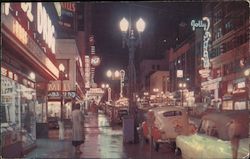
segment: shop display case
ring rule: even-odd
[[[22,85],[13,80],[3,76],[1,76],[1,109],[0,113],[1,119],[1,148],[3,156],[7,158],[12,157],[19,157],[30,149],[36,146],[36,131],[35,108],[35,101],[32,97],[32,92],[34,96],[35,90]]]

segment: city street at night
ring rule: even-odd
[[[1,5],[1,82],[0,115],[1,142],[0,158],[66,158],[104,158],[121,159],[246,159],[250,158],[250,23],[250,0],[232,1],[203,1],[103,1],[33,2],[16,2],[4,1]]]
[[[26,156],[24,158],[119,158],[142,159],[150,159],[150,148],[149,144],[144,143],[132,144],[133,143],[123,144],[122,126],[118,125],[112,128],[103,113],[98,114],[100,115],[92,114],[85,116],[85,133],[86,137],[85,142],[80,148],[82,152],[81,154],[74,154],[73,147],[71,143],[71,133],[69,130],[68,134],[70,134],[68,138],[62,141],[55,139],[39,139],[37,142],[37,148]],[[151,150],[152,158],[158,159],[165,158],[174,159],[174,153],[168,145],[162,145],[162,149],[158,152]]]

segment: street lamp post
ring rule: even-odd
[[[120,98],[124,97],[123,96],[123,89],[124,83],[125,71],[123,70],[119,70],[121,71],[115,70],[117,71],[113,72],[110,70],[108,70],[106,74],[108,78],[109,78],[113,79],[111,80],[120,79]]]
[[[135,105],[135,100],[134,96],[135,92],[136,73],[134,63],[134,56],[136,47],[140,44],[141,47],[141,33],[144,31],[145,27],[145,23],[141,18],[137,21],[136,26],[138,32],[139,38],[136,39],[134,34],[134,30],[129,27],[129,23],[124,17],[120,22],[120,28],[123,34],[123,48],[125,47],[125,43],[129,49],[129,58],[128,73],[129,85],[128,83],[129,101],[129,114],[135,115],[134,109]],[[128,30],[129,28],[129,32]]]
[[[124,83],[125,71],[124,70],[120,70],[120,98],[124,97],[123,96],[123,89]]]
[[[183,108],[183,91],[186,87],[186,83],[182,82],[180,84],[179,82],[179,86],[181,91],[181,105]]]
[[[63,118],[63,82],[64,72],[65,68],[63,64],[61,64],[59,65],[60,77],[61,85],[60,89],[61,103],[60,108],[61,106],[61,118],[60,118],[62,122]]]
[[[110,84],[103,84],[100,86],[104,89],[107,89],[108,91],[108,102],[111,102],[112,101],[111,96],[111,89],[109,85]]]

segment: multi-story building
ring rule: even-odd
[[[173,49],[173,48],[168,51],[167,54],[169,54],[169,61],[170,83],[170,92],[172,92],[173,93],[176,100],[179,101],[181,100],[181,96],[180,91],[184,91],[179,86],[180,83],[185,83],[186,87],[185,86],[184,96],[188,97],[193,101],[191,102],[186,101],[186,98],[184,98],[184,105],[188,103],[190,104],[194,104],[194,99],[192,98],[195,98],[196,102],[199,102],[199,88],[200,84],[198,70],[200,63],[200,58],[201,45],[200,40],[201,40],[200,36],[201,34],[199,30],[197,30],[192,34],[177,47],[178,48]],[[191,95],[192,93],[192,97],[189,97]]]
[[[166,94],[168,92],[169,84],[169,72],[167,71],[157,71],[153,73],[150,77],[150,89],[149,93],[152,94],[160,93],[162,94]]]
[[[149,91],[150,87],[150,77],[154,72],[159,71],[167,71],[168,69],[168,63],[167,61],[163,59],[164,60],[143,60],[140,64],[140,71],[137,80],[138,80],[140,84],[139,85],[138,91],[140,91],[142,93],[146,91]]]
[[[37,129],[36,131],[37,121],[42,122],[46,121],[47,87],[49,81],[59,79],[59,71],[57,62],[55,57],[56,49],[56,40],[55,33],[58,28],[56,23],[59,18],[56,13],[56,9],[53,3],[40,3],[42,2],[32,3],[28,2],[26,3],[1,3],[1,31],[2,37],[1,76],[1,142],[1,156],[8,158],[19,158],[36,146]]]
[[[84,65],[85,55],[87,54],[88,46],[88,41],[87,37],[91,34],[85,31],[87,27],[85,26],[86,22],[85,12],[79,9],[87,6],[84,6],[88,4],[83,3],[66,2],[61,2],[61,14],[59,22],[58,22],[60,30],[57,32],[56,47],[56,58],[58,64],[63,64],[65,69],[59,81],[50,81],[48,88],[49,93],[48,94],[49,103],[48,104],[48,117],[61,117],[68,119],[71,117],[71,113],[72,103],[76,100],[83,100],[85,95],[84,69]],[[63,99],[61,99],[61,94],[63,91]],[[61,109],[61,104],[63,105],[62,110]]]
[[[203,78],[202,86],[204,90],[209,91],[212,96],[213,100],[211,104],[215,104],[218,106],[222,103],[222,109],[225,110],[249,109],[249,95],[250,97],[249,88],[249,75],[247,76],[244,75],[244,71],[249,68],[250,62],[249,37],[249,3],[242,1],[228,2],[206,3],[204,6],[204,11],[203,15],[210,19],[210,31],[212,36],[210,45],[209,49],[210,55],[211,68],[211,72],[209,80]]]

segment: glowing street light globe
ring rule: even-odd
[[[109,88],[109,84],[106,84],[106,88]]]
[[[101,87],[104,88],[105,88],[105,84],[102,84]]]
[[[60,64],[59,66],[59,70],[63,72],[64,72],[65,68],[63,64]]]
[[[136,29],[137,27],[138,32],[143,32],[145,28],[145,23],[141,17],[137,22],[136,25]]]
[[[112,74],[111,70],[108,70],[107,73],[107,77],[109,77],[109,79],[112,75]]]
[[[117,78],[121,75],[120,74],[119,71],[116,70],[114,74],[116,79]]]
[[[128,30],[129,22],[125,19],[127,18],[123,18],[120,22],[120,28],[122,32],[126,32]]]

